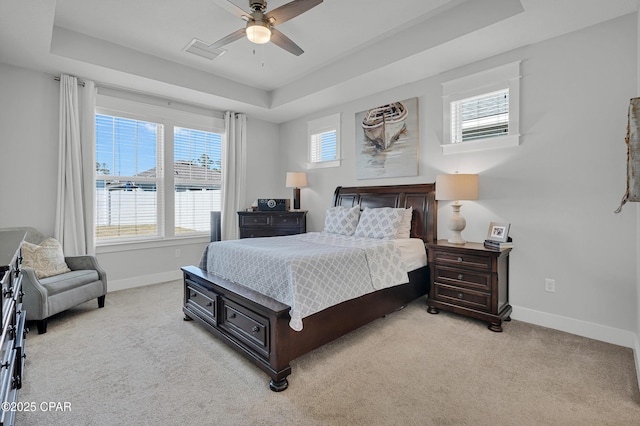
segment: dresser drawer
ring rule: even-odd
[[[222,309],[221,307],[222,317],[220,323],[220,327],[226,330],[231,334],[258,351],[267,358],[269,354],[269,324],[268,319],[233,302],[222,297]]]
[[[186,306],[204,315],[215,322],[217,316],[216,313],[216,302],[218,295],[197,285],[191,281],[187,281],[187,285],[185,289],[186,292],[185,296]]]
[[[254,214],[250,215],[240,215],[240,226],[248,227],[255,226],[261,226],[270,225],[270,220],[271,216],[267,215]]]
[[[301,218],[296,216],[272,215],[272,224],[275,226],[284,226],[299,227]]]
[[[435,264],[434,269],[434,280],[438,282],[489,292],[491,291],[491,273],[487,272],[488,273],[477,272],[473,270],[467,270],[459,268],[452,268]]]
[[[455,265],[458,267],[465,267],[490,271],[491,269],[491,257],[485,256],[474,255],[463,253],[458,253],[436,250],[433,255],[434,259],[433,258],[434,263],[439,263],[444,264]]]
[[[433,294],[433,300],[440,301],[460,306],[464,306],[478,310],[489,312],[490,310],[490,294],[460,287],[452,286],[440,283],[434,283]]]

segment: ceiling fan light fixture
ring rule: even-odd
[[[246,29],[246,35],[248,39],[252,42],[256,44],[264,44],[269,42],[271,37],[271,31],[266,23],[253,21],[248,23]]]

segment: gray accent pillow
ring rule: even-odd
[[[345,235],[349,236],[353,235],[357,227],[360,214],[359,206],[352,207],[352,208],[344,206],[337,206],[335,207],[331,207],[326,210],[324,232]]]

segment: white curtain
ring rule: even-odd
[[[54,236],[62,245],[64,253],[68,256],[81,255],[94,252],[93,221],[93,203],[94,199],[93,182],[95,166],[95,85],[89,81],[84,83],[80,100],[78,94],[78,82],[76,76],[60,75],[60,107],[57,203]]]
[[[239,235],[238,218],[237,212],[244,207],[245,199],[246,171],[246,115],[238,113],[225,112],[225,136],[222,149],[222,168],[223,172],[222,191],[221,234],[222,240],[237,239]]]

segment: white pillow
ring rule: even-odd
[[[376,238],[383,239],[395,239],[401,225],[405,209],[400,209],[384,207],[382,208],[365,208],[361,215],[354,235],[358,237]]]
[[[58,241],[52,238],[48,238],[39,245],[23,242],[21,247],[23,259],[22,266],[33,268],[38,279],[44,278],[64,273],[71,272],[66,263],[61,245]]]
[[[357,227],[360,214],[360,210],[359,206],[352,207],[352,208],[344,206],[337,206],[326,209],[324,232],[331,233],[340,234],[349,236],[353,235]]]
[[[411,224],[412,219],[413,207],[405,209],[400,209],[403,213],[403,217],[400,226],[396,235],[396,238],[401,239],[405,239],[410,238]]]

